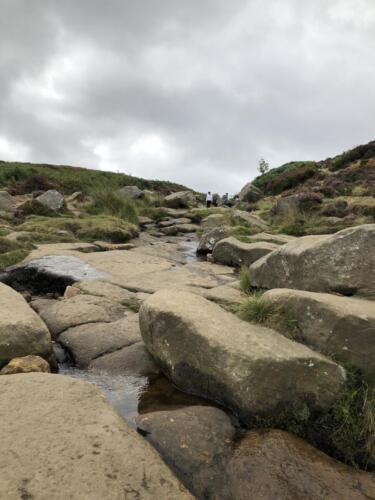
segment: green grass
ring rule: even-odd
[[[247,266],[242,266],[240,270],[240,289],[245,293],[250,293],[251,288],[250,283],[249,274],[249,270]]]
[[[23,260],[29,253],[34,246],[29,243],[19,243],[21,242],[7,240],[6,238],[0,237],[0,272],[2,272],[8,267],[14,265],[19,262]]]
[[[311,161],[299,161],[295,162],[290,162],[279,167],[272,169],[266,173],[255,178],[253,182],[254,185],[265,192],[265,194],[273,194],[271,195],[279,194],[287,189],[292,188],[306,180],[314,174],[317,167],[315,162]]]
[[[187,190],[186,187],[172,182],[156,180],[148,180],[124,174],[93,170],[77,167],[52,165],[48,164],[36,164],[17,162],[8,162],[0,161],[0,186],[7,186],[22,182],[26,182],[30,177],[41,176],[45,177],[45,182],[57,183],[65,194],[69,194],[78,191],[83,191],[86,195],[90,192],[92,185],[110,186],[118,189],[124,186],[135,185],[142,189],[148,189],[157,191],[166,194],[176,191]]]
[[[133,224],[118,218],[110,216],[87,216],[79,218],[65,217],[54,218],[42,217],[31,217],[24,223],[17,228],[21,231],[25,231],[30,233],[31,241],[39,241],[33,239],[34,234],[39,236],[44,234],[46,242],[53,240],[58,237],[58,241],[91,241],[100,240],[115,243],[121,243],[126,242],[138,235],[137,229]]]
[[[113,189],[110,187],[97,187],[90,192],[92,201],[88,207],[86,208],[87,212],[93,215],[110,215],[130,222],[136,224],[138,223],[138,215],[135,201],[128,197],[121,195],[118,191]]]
[[[243,300],[239,307],[238,312],[241,319],[245,321],[260,324],[264,326],[278,330],[281,332],[287,337],[294,339],[298,338],[299,333],[297,327],[296,321],[291,318],[286,308],[270,301],[264,299],[261,292],[255,292]],[[250,286],[249,277],[245,278],[241,269],[240,278],[240,285],[242,290],[250,292]]]

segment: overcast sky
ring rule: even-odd
[[[76,165],[129,173],[138,176],[176,181],[202,191],[235,192],[256,175],[259,158],[263,157],[274,167],[288,161],[300,159],[322,159],[375,138],[375,0],[44,0],[0,0],[0,159]]]

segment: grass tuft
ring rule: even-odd
[[[243,292],[247,294],[250,293],[251,288],[250,283],[249,274],[249,270],[247,266],[242,266],[240,270],[240,287]]]

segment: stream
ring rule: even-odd
[[[59,373],[86,381],[93,384],[101,390],[108,401],[128,423],[131,427],[135,428],[135,419],[138,415],[154,411],[171,410],[187,406],[198,405],[208,405],[208,402],[200,398],[183,393],[176,388],[163,376],[151,377],[124,375],[115,375],[104,372],[79,369],[68,362],[59,363]],[[196,237],[179,238],[178,250],[185,258],[187,263],[199,260],[196,253],[197,243]]]

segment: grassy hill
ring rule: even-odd
[[[180,190],[186,190],[187,188],[181,185],[167,181],[153,180],[149,180],[120,173],[115,173],[77,167],[42,164],[11,162],[0,161],[0,187],[7,187],[12,194],[25,194],[21,191],[30,192],[30,190],[57,189],[61,191],[65,194],[70,194],[76,191],[82,191],[87,194],[94,188],[101,186],[105,186],[114,189],[130,185],[135,185],[142,189],[147,189],[160,192],[165,195]]]

